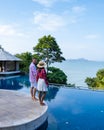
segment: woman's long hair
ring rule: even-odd
[[[42,69],[44,69],[44,67],[42,68],[38,68],[38,72],[40,73]]]

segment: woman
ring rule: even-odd
[[[48,88],[48,82],[46,73],[45,68],[44,68],[46,64],[44,63],[46,62],[40,61],[37,65],[38,68],[37,73],[37,80],[36,78],[37,82],[37,89],[39,93],[39,99],[40,105],[45,105],[45,103],[43,102],[46,95],[47,90],[48,92],[47,86]]]

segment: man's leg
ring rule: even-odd
[[[36,87],[34,87],[34,91],[33,94],[34,100],[39,100],[35,97],[36,93]]]
[[[30,89],[30,93],[33,100],[34,94],[33,96],[34,87],[32,87]]]

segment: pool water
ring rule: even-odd
[[[47,130],[104,130],[104,92],[102,91],[98,91],[84,90],[71,88],[61,87],[56,87],[51,85],[49,88],[46,99],[45,99],[49,107],[48,112],[49,113],[48,120],[48,126]],[[9,77],[0,79],[0,89],[9,89],[27,93],[30,94],[30,85],[28,80],[28,76],[19,76],[15,77]]]

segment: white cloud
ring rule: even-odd
[[[95,39],[99,38],[99,36],[95,34],[88,34],[90,35],[86,35],[85,38],[88,39]]]
[[[86,11],[86,8],[81,6],[74,6],[73,8],[72,6],[72,11],[75,13],[82,13]]]
[[[14,35],[19,36],[23,36],[25,34],[21,33],[18,33],[15,28],[11,25],[0,25],[0,36],[16,36]]]
[[[46,7],[51,7],[54,3],[59,2],[74,2],[76,0],[31,0],[38,3]]]
[[[33,1],[43,5],[47,7],[49,7],[57,0],[33,0]]]
[[[0,25],[0,35],[11,36],[9,35],[14,35],[15,33],[15,31],[11,25]]]
[[[34,22],[38,27],[38,29],[40,29],[48,31],[55,31],[60,28],[64,26],[65,25],[65,21],[63,20],[62,16],[60,16],[55,14],[45,13],[37,12],[35,13],[34,14]]]
[[[68,9],[63,12],[63,15],[68,24],[75,24],[79,22],[82,18],[82,16],[87,9],[85,7],[79,6],[75,6],[71,8],[70,7],[68,11]]]

